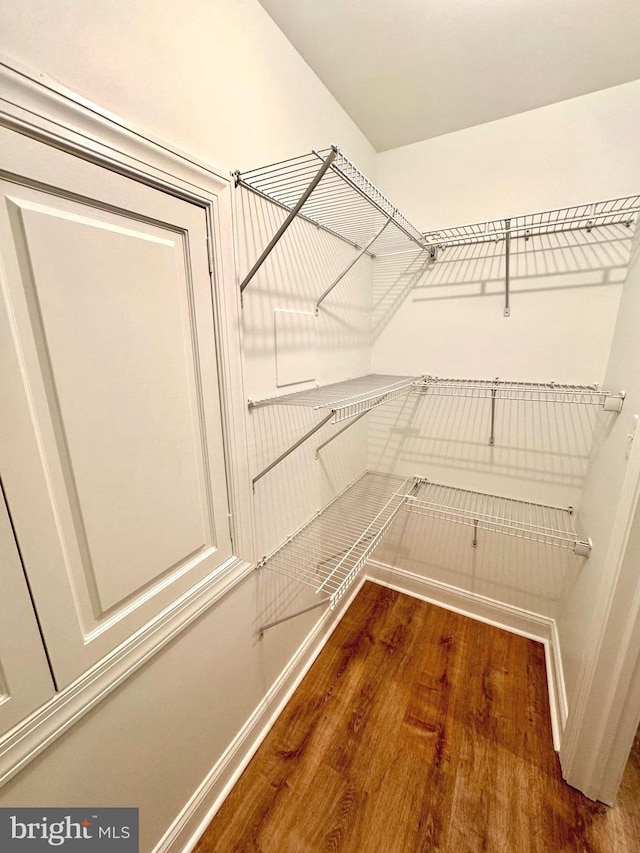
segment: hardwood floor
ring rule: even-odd
[[[551,738],[543,647],[539,644],[367,582],[200,841],[195,853],[412,853],[484,851],[518,853],[630,853],[640,850],[640,748],[638,742],[615,810],[590,801],[563,782]]]

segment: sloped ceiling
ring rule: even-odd
[[[373,144],[379,152],[469,127],[640,78],[640,0],[423,0],[259,0],[264,8]]]

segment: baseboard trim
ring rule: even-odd
[[[544,648],[554,749],[558,750],[567,715],[567,704],[557,627],[554,619],[504,603],[376,561],[369,560],[362,578],[334,611],[328,611],[316,624],[230,745],[196,790],[155,848],[154,853],[191,853],[208,825],[272,727],[278,717],[328,640],[355,596],[367,580],[474,619],[542,643]]]
[[[271,728],[337,626],[344,613],[365,581],[364,576],[333,611],[328,610],[312,629],[280,675],[237,735],[193,794],[154,849],[153,853],[191,853],[200,838]]]
[[[555,619],[478,595],[442,582],[436,581],[375,560],[369,560],[365,568],[366,579],[395,590],[504,630],[541,642],[544,646],[550,711],[554,748],[558,752],[567,716],[567,703],[557,627]]]

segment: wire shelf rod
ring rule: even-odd
[[[273,236],[269,243],[244,279],[240,287],[241,294],[250,282],[278,242],[291,224],[309,196],[313,191],[325,173],[330,167],[337,153],[337,149],[332,149],[309,185],[295,206]]]
[[[329,413],[328,415],[315,425],[285,451],[256,475],[252,480],[252,484],[254,489],[257,482],[285,459],[303,443],[318,431],[333,417],[333,413]]]

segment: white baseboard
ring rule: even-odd
[[[333,612],[329,611],[314,627],[238,734],[192,796],[154,849],[153,853],[190,853],[237,780],[274,724],[277,718],[333,632],[346,610],[364,582],[368,580],[480,621],[540,642],[544,645],[554,747],[558,751],[567,713],[567,704],[556,623],[554,619],[494,600],[375,561],[369,561],[365,568],[365,575]]]
[[[372,581],[444,608],[513,633],[541,642],[544,646],[551,720],[554,748],[558,752],[567,716],[567,702],[557,627],[553,618],[534,613],[521,608],[498,601],[373,560],[369,560],[365,568],[366,578]]]
[[[364,576],[349,592],[334,611],[327,611],[316,624],[240,731],[193,794],[154,849],[153,853],[190,853],[193,849],[234,785],[263,741],[292,695],[337,626],[342,616],[365,581]]]

